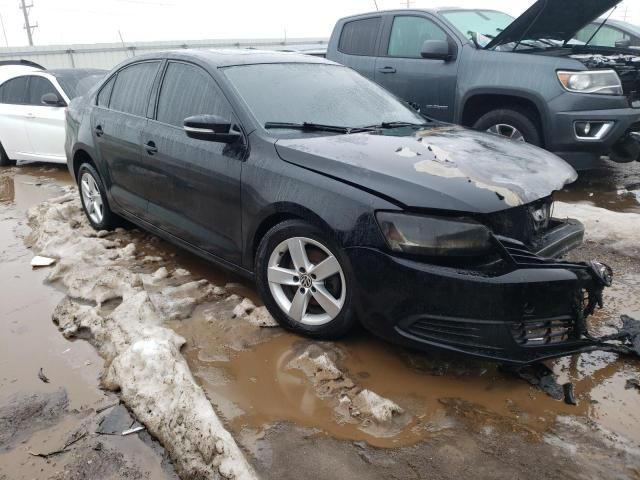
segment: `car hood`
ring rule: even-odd
[[[575,170],[560,158],[537,147],[451,125],[441,125],[417,130],[408,128],[389,130],[382,133],[364,133],[278,140],[275,146],[280,157],[285,161],[334,178],[375,193],[405,207],[424,208],[475,213],[489,213],[529,203],[549,195],[577,178]]]
[[[517,18],[490,42],[485,48],[489,49],[512,42],[517,42],[525,37],[530,38],[550,38],[567,41],[573,38],[578,31],[601,15],[621,2],[621,0],[538,0],[527,10],[521,16]]]

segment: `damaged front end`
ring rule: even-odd
[[[596,309],[602,306],[604,289],[611,285],[613,273],[608,266],[598,262],[572,262],[558,258],[582,243],[584,228],[580,221],[553,219],[551,196],[533,203],[473,218],[490,228],[493,247],[489,261],[473,263],[468,257],[457,263],[412,255],[387,255],[367,249],[350,249],[349,256],[356,269],[365,268],[386,272],[382,278],[373,275],[361,280],[363,293],[361,317],[369,328],[385,338],[394,338],[400,343],[427,351],[436,348],[491,360],[507,365],[520,366],[578,353],[603,350],[626,354],[638,353],[640,327],[634,335],[631,321],[615,334],[597,338],[589,319]],[[390,284],[402,286],[390,296],[388,288]]]

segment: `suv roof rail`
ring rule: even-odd
[[[46,70],[46,68],[39,64],[29,60],[19,59],[21,60],[8,60],[0,61],[0,66],[13,65],[17,65],[28,66],[36,68],[43,70]]]

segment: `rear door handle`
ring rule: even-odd
[[[35,114],[30,112],[26,114],[26,118],[30,119],[34,119],[35,118]]]
[[[101,125],[97,125],[94,130],[97,137],[101,137],[104,133],[103,128],[102,129]]]
[[[386,67],[379,68],[378,71],[381,73],[387,74],[392,73],[396,73],[396,69],[393,67],[386,66]]]
[[[144,147],[148,155],[153,155],[158,152],[155,142],[151,141],[150,141],[146,143]]]

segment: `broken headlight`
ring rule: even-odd
[[[557,74],[560,82],[566,90],[576,93],[604,94],[613,95],[623,95],[623,90],[621,81],[617,73],[613,70],[591,70],[589,71],[558,71]]]
[[[434,256],[463,256],[468,257],[485,255],[492,250],[491,233],[485,226],[470,220],[455,220],[439,217],[386,212],[377,212],[377,219],[383,234],[391,250],[408,254]]]

